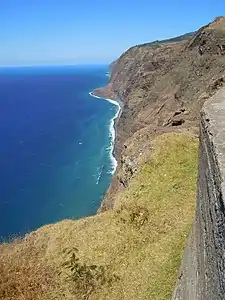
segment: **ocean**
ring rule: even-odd
[[[74,219],[95,214],[108,187],[116,167],[116,161],[112,154],[115,135],[113,123],[120,109],[116,103],[93,97],[89,93],[94,89],[108,83],[107,66],[95,66],[42,67],[26,67],[0,68],[0,139],[1,143],[0,150],[0,238],[5,239],[24,234],[38,228],[43,225],[56,222],[65,219]]]

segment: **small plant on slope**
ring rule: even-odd
[[[94,264],[92,265],[88,265],[85,263],[81,262],[77,255],[78,253],[78,248],[73,248],[69,250],[68,249],[64,250],[68,258],[62,265],[69,271],[68,278],[69,282],[73,284],[71,285],[72,289],[72,293],[83,298],[80,299],[89,299],[91,294],[102,286],[105,285],[111,286],[113,282],[119,279],[115,274],[110,274],[108,267],[100,265],[100,266]]]

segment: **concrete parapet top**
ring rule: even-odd
[[[205,103],[202,110],[202,122],[205,122],[205,128],[206,126],[217,158],[220,171],[220,175],[222,180],[221,185],[221,189],[224,196],[225,194],[225,88],[221,88],[217,93],[208,100]]]

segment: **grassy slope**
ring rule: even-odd
[[[52,225],[46,226],[33,233],[22,243],[18,241],[11,245],[2,245],[0,251],[0,299],[10,300],[33,299],[76,299],[111,300],[150,299],[159,300],[170,299],[175,283],[178,269],[180,265],[183,249],[194,217],[197,164],[197,152],[198,142],[196,138],[179,133],[169,133],[157,137],[153,144],[153,152],[150,159],[131,181],[129,187],[118,195],[115,209],[99,215],[75,221],[68,220]],[[108,266],[108,274],[116,274],[121,279],[113,282],[111,286],[103,285],[85,298],[85,288],[83,287],[74,294],[73,284],[65,278],[66,270],[60,266],[66,260],[62,253],[63,249],[75,247],[79,250],[78,255],[82,263]],[[49,281],[48,285],[43,284],[43,279],[38,286],[36,281],[46,277]],[[61,275],[55,275],[54,270],[62,270]],[[24,273],[24,267],[30,268],[31,272]],[[18,278],[16,285],[11,286],[14,279]],[[29,293],[29,288],[33,294]]]

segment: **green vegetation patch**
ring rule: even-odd
[[[48,289],[42,286],[41,297],[32,296],[32,300],[41,299],[45,300],[58,299],[127,300],[140,300],[145,299],[164,300],[171,299],[184,249],[193,220],[195,210],[198,140],[190,135],[178,133],[169,133],[157,137],[152,144],[154,150],[148,162],[144,164],[130,182],[128,187],[118,194],[114,210],[76,221],[68,220],[44,227],[33,233],[24,241],[15,243],[13,251],[9,252],[11,245],[2,246],[3,251],[0,255],[0,262],[4,261],[4,267],[9,263],[8,259],[17,265],[17,271],[21,278],[22,269],[9,253],[15,253],[15,249],[21,252],[17,259],[26,257],[26,264],[34,269],[44,265],[46,273],[54,274],[54,278],[49,277]],[[6,300],[25,299],[22,294],[17,293],[15,298],[7,285],[7,281],[0,278],[0,295],[3,295],[3,289],[8,287]],[[40,261],[34,260],[25,252],[29,250],[28,245],[32,243],[36,253],[40,249],[41,256]],[[11,267],[11,274],[7,274],[8,278],[15,278]],[[34,285],[35,278],[29,281]],[[20,284],[20,290],[24,291]]]

